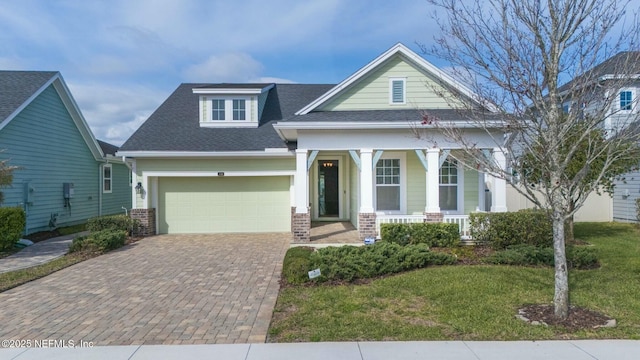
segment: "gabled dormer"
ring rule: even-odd
[[[223,83],[221,84],[212,84],[192,89],[194,94],[199,94],[199,122],[201,127],[258,127],[260,120],[269,91],[275,84],[231,84]]]

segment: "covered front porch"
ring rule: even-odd
[[[444,149],[435,147],[426,149],[382,149],[364,148],[348,150],[322,150],[296,149],[296,170],[293,187],[292,230],[295,242],[308,242],[312,240],[311,223],[317,224],[335,222],[350,223],[357,231],[360,241],[366,238],[379,238],[381,225],[385,223],[446,222],[459,224],[461,239],[470,239],[468,217],[470,213],[478,211],[506,212],[506,184],[504,180],[489,175],[464,163],[461,151],[454,148]],[[486,153],[504,167],[506,156],[498,149],[486,149]]]

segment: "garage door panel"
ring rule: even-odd
[[[290,232],[290,209],[289,192],[290,182],[289,177],[225,177],[173,178],[159,178],[158,215],[160,233],[206,233],[229,232]]]

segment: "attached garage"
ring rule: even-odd
[[[289,232],[291,212],[290,193],[290,176],[260,176],[230,177],[158,177],[158,228],[160,233],[226,233],[249,232]]]

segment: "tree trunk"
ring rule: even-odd
[[[560,211],[555,210],[553,213],[553,232],[554,248],[555,270],[555,282],[554,305],[554,313],[556,317],[563,320],[568,317],[569,309],[569,294],[568,273],[565,247],[564,218]]]
[[[566,222],[566,237],[565,242],[568,243],[572,242],[574,239],[574,216],[572,215]]]

